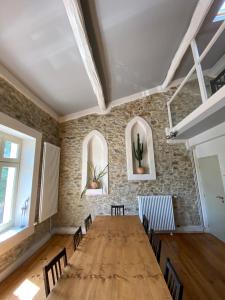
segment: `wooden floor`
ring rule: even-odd
[[[162,241],[161,267],[164,272],[165,257],[170,257],[184,285],[184,295],[183,300],[219,300],[225,299],[225,244],[209,234],[199,234],[175,234],[172,236],[165,234],[159,234]],[[20,300],[41,299],[45,299],[42,272],[43,265],[59,251],[64,245],[67,249],[68,257],[72,256],[73,250],[72,241],[72,237],[67,235],[54,235],[50,241],[28,260],[15,272],[0,284],[0,299]],[[36,294],[35,299],[31,294]],[[19,294],[21,296],[15,296]]]
[[[162,242],[161,268],[164,273],[165,259],[169,256],[184,286],[184,293],[183,300],[220,300],[225,299],[225,244],[210,234],[204,233],[194,233],[192,234],[182,233],[172,235],[159,235]]]
[[[4,281],[0,285],[0,299],[3,300],[14,300],[18,299],[20,300],[24,300],[39,299],[37,300],[45,299],[44,285],[43,282],[42,267],[64,247],[67,249],[67,253],[68,259],[73,253],[73,249],[72,236],[68,235],[54,235],[40,250],[29,259],[11,275]],[[35,298],[31,295],[35,293]]]

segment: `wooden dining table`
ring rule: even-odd
[[[62,276],[49,295],[47,299],[52,300],[137,300],[159,300],[172,299],[169,291],[146,234],[138,216],[97,216],[93,223],[69,261],[69,265],[64,270]]]

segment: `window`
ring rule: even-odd
[[[224,1],[217,14],[213,20],[213,22],[216,22],[225,20],[225,1]]]
[[[15,203],[16,193],[18,182],[18,178],[20,163],[21,144],[21,140],[13,136],[7,134],[0,131],[0,231],[2,231],[13,225],[14,216],[15,212]]]
[[[34,232],[36,221],[35,223],[36,202],[38,193],[39,173],[41,151],[42,139],[42,134],[36,130],[0,112],[0,255],[15,246]]]

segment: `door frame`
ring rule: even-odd
[[[196,151],[196,146],[200,145],[218,138],[224,136],[225,136],[225,122],[223,123],[218,125],[188,140],[186,144],[188,149],[192,150],[194,163],[196,172],[197,181],[201,206],[202,217],[203,221],[204,231],[209,231],[208,222],[207,212],[206,207],[206,201],[204,195],[204,191],[201,176],[200,171],[197,154]]]
[[[208,231],[209,227],[207,213],[206,205],[206,201],[205,199],[203,185],[200,170],[198,159],[196,151],[196,147],[195,146],[191,149],[193,150],[193,155],[196,172],[198,187],[199,191],[199,195],[201,206],[202,215],[203,221],[204,231]]]

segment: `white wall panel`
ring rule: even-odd
[[[39,221],[42,222],[57,213],[58,209],[58,192],[59,172],[60,152],[60,148],[54,145],[48,143],[44,143],[43,156],[42,168],[41,189],[40,200],[39,217]]]

